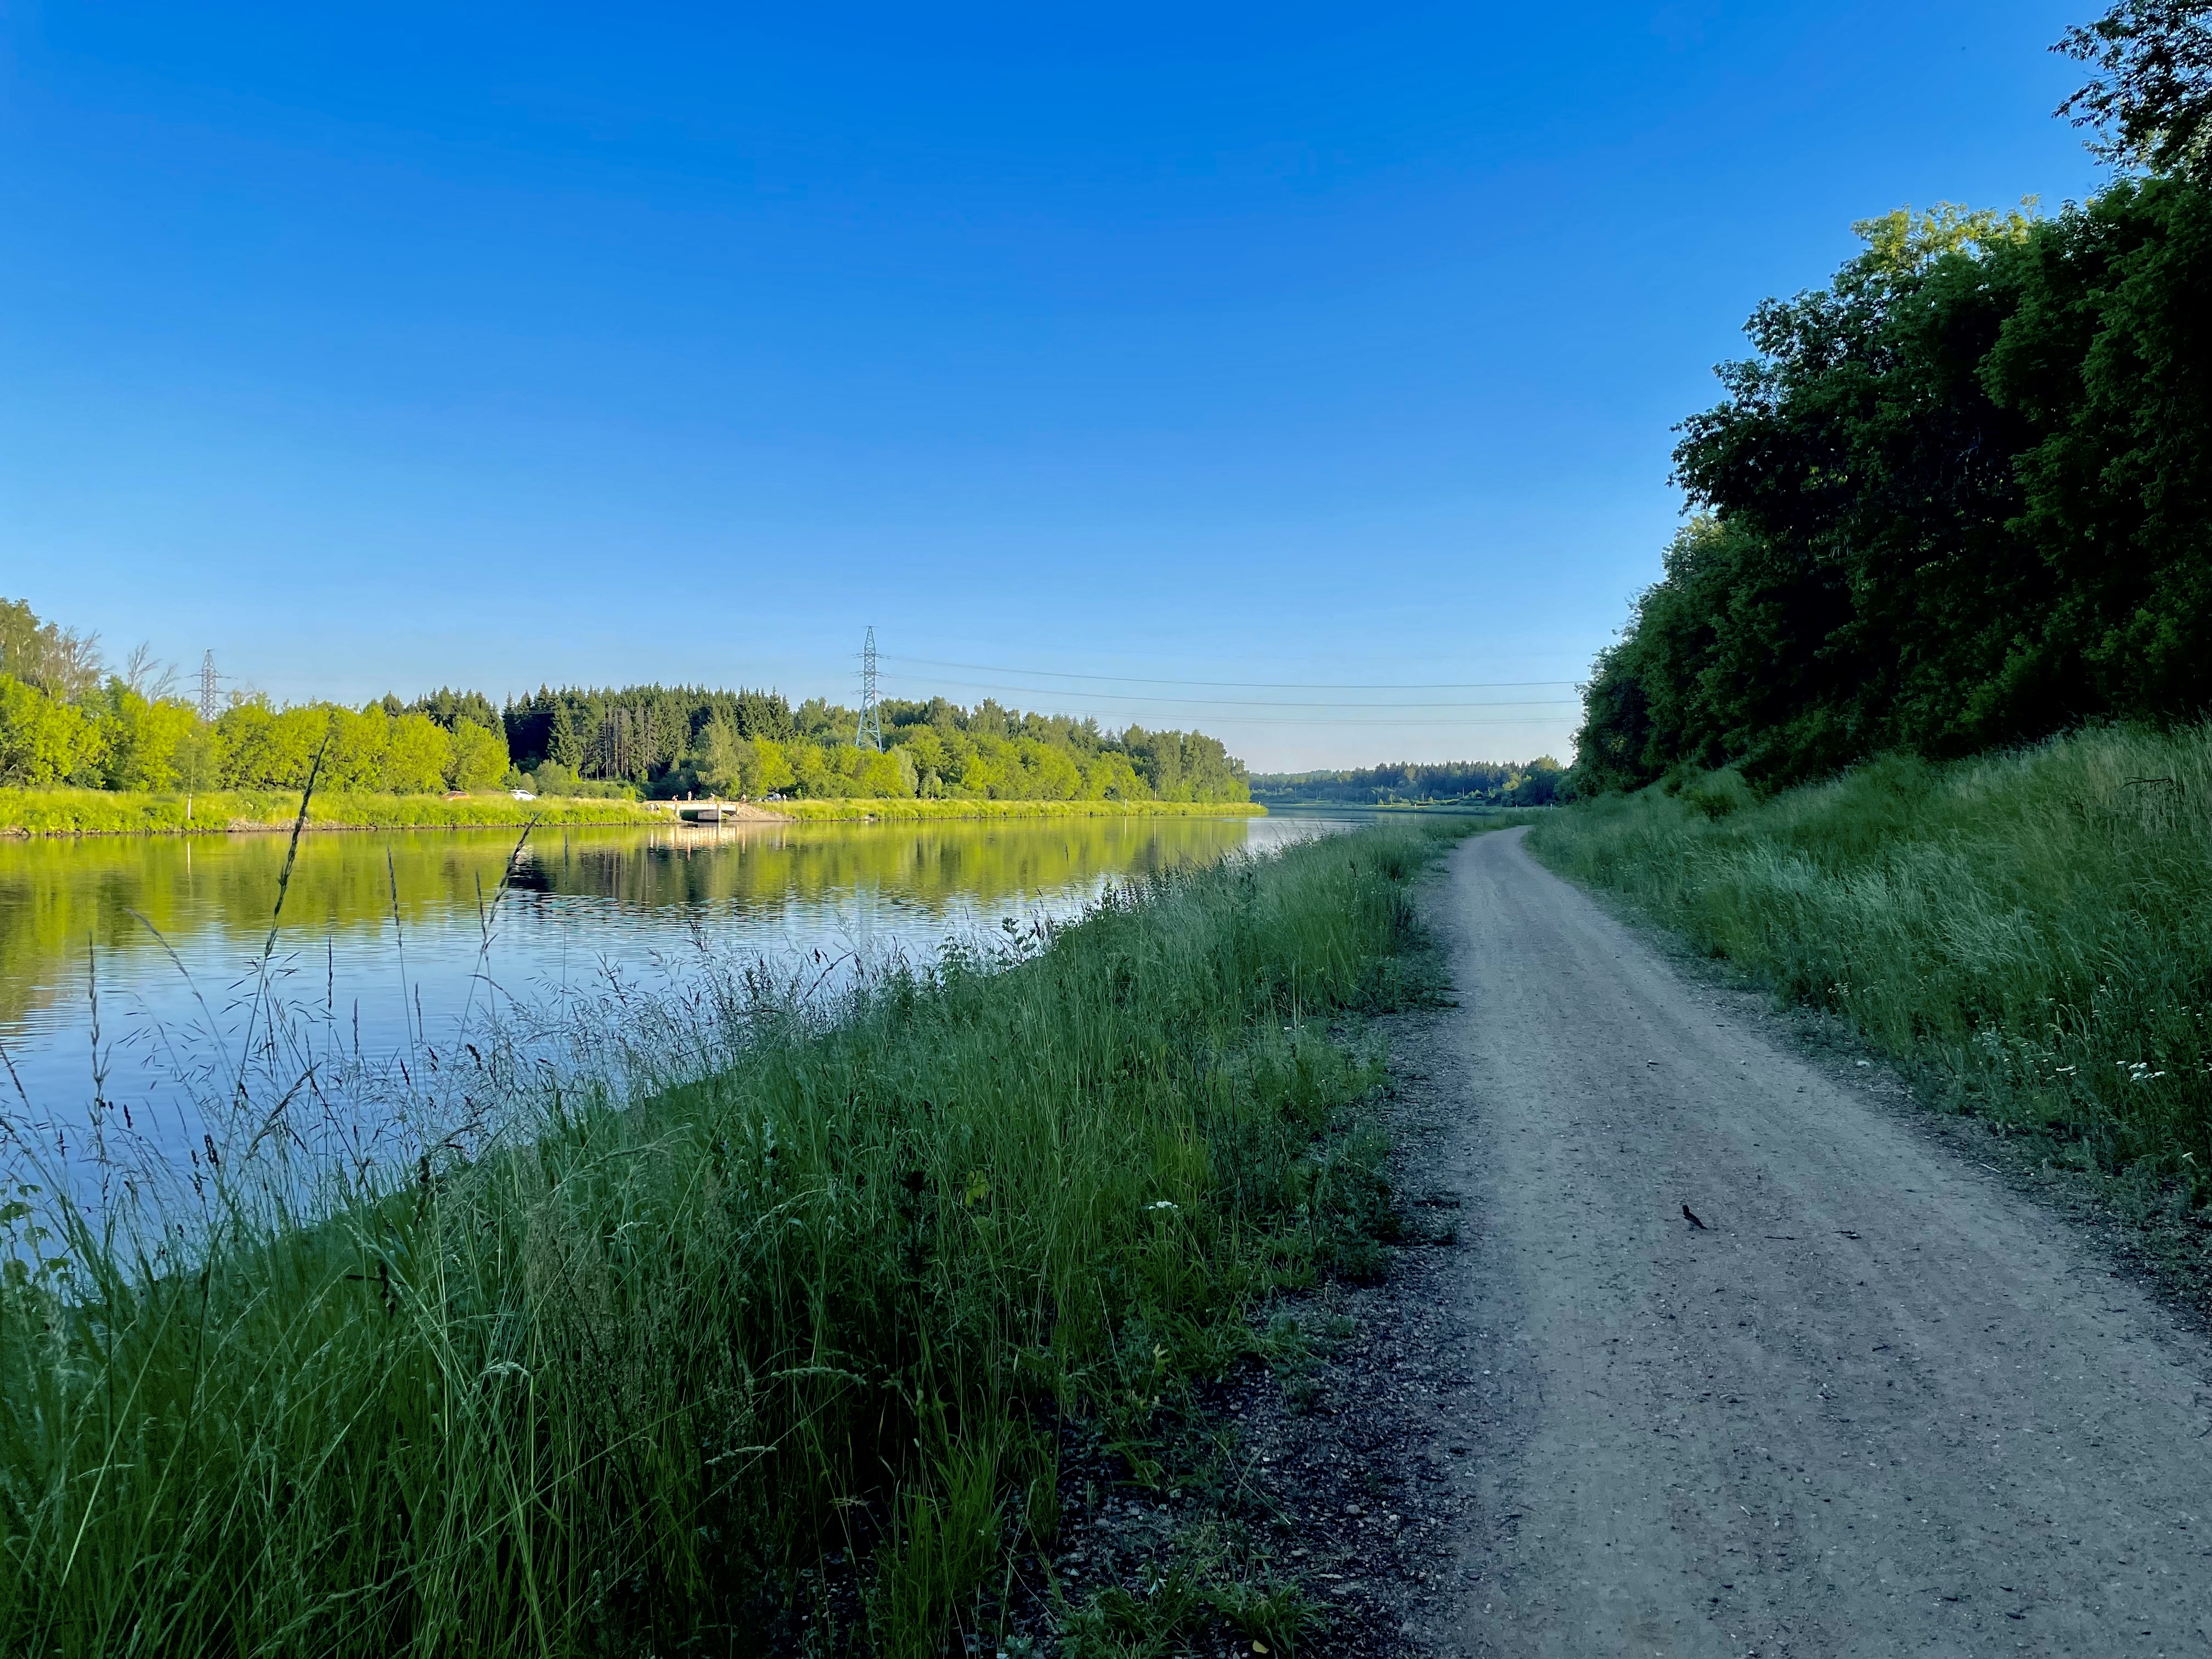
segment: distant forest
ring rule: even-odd
[[[1362,769],[1253,775],[1249,780],[1252,799],[1268,805],[1368,805],[1456,803],[1520,806],[1547,805],[1559,798],[1564,771],[1557,760],[1545,756],[1526,763],[1401,763]]]
[[[404,793],[527,787],[542,795],[871,798],[1241,802],[1249,799],[1244,768],[1218,739],[1191,731],[1104,730],[1094,721],[1024,713],[987,701],[969,709],[942,699],[880,704],[884,750],[857,749],[858,711],[816,699],[794,708],[775,691],[635,686],[617,690],[547,689],[499,706],[480,691],[443,690],[406,702],[394,694],[358,708],[325,703],[281,707],[259,696],[236,695],[210,722],[143,649],[111,670],[95,638],[38,618],[25,603],[0,599],[0,787],[70,787],[158,792],[303,787],[319,754],[323,788]]]
[[[1244,766],[1217,739],[1193,731],[1105,730],[1095,720],[1020,712],[988,700],[967,708],[939,697],[923,702],[886,700],[878,706],[885,748],[879,753],[854,747],[859,711],[813,698],[793,708],[779,693],[646,686],[612,690],[545,689],[506,706],[501,720],[517,770],[556,787],[570,778],[623,785],[654,795],[711,793],[760,796],[788,791],[808,796],[1159,800],[1237,803],[1249,799]],[[426,702],[473,695],[441,692]]]
[[[1640,597],[1621,639],[1597,659],[1577,744],[1577,790],[1632,789],[1677,774],[1733,766],[1761,787],[1814,778],[1885,750],[1943,758],[2038,738],[2087,721],[2198,719],[2212,708],[2212,66],[2201,5],[2124,5],[2061,44],[2100,70],[2069,107],[2104,131],[2103,154],[2142,171],[2058,213],[1900,210],[1856,227],[1865,247],[1823,288],[1764,303],[1747,325],[1755,356],[1722,369],[1726,400],[1684,423],[1674,471],[1698,514],[1667,551],[1663,578]]]

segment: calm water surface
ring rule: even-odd
[[[837,983],[854,961],[931,960],[946,942],[1075,913],[1110,882],[1271,848],[1341,825],[1276,817],[1260,819],[1128,819],[580,830],[539,833],[516,855],[516,832],[320,833],[301,840],[265,987],[258,970],[286,853],[284,836],[0,841],[0,1040],[15,1075],[0,1080],[10,1116],[65,1133],[110,1109],[177,1148],[197,1141],[202,1127],[178,1102],[232,1063],[258,1007],[313,1012],[325,1036],[362,1058],[457,1050],[489,1015],[550,1006],[581,986],[680,987],[707,957],[758,957],[776,971]]]

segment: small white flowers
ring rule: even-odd
[[[2162,1070],[2153,1071],[2148,1062],[2137,1061],[2134,1062],[2116,1062],[2128,1075],[2128,1080],[2140,1084],[2166,1077],[2168,1073]]]
[[[1172,1201],[1163,1199],[1146,1206],[1148,1210],[1158,1211],[1176,1211],[1179,1206]]]

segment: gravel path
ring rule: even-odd
[[[1528,857],[1519,831],[1475,836],[1459,848],[1439,897],[1462,1006],[1437,1026],[1432,1078],[1453,1109],[1425,1164],[1459,1206],[1462,1235],[1437,1312],[1454,1352],[1435,1358],[1464,1376],[1480,1407],[1438,1410],[1427,1462],[1471,1439],[1452,1583],[1416,1617],[1429,1645],[1480,1655],[2205,1655],[2212,1641],[2212,1350],[1995,1176],[1933,1143],[1845,1073],[1808,1058],[1733,994],[1687,981],[1637,936]]]

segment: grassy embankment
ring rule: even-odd
[[[763,810],[801,822],[874,818],[886,820],[1108,817],[1265,817],[1267,807],[1246,802],[1202,803],[1170,801],[873,799],[790,800],[770,804]]]
[[[988,1653],[1054,1526],[1057,1450],[1073,1425],[1134,1449],[1176,1412],[1188,1383],[1255,1350],[1251,1307],[1275,1288],[1372,1261],[1391,1214],[1379,1134],[1362,1124],[1376,1066],[1323,1033],[1328,1017],[1401,1001],[1419,986],[1408,879],[1453,829],[1409,824],[1330,840],[1123,891],[1000,972],[957,961],[937,979],[894,977],[863,992],[835,1024],[756,1005],[702,1034],[698,1079],[623,1110],[577,1092],[556,1097],[536,1142],[436,1172],[305,1229],[257,1224],[246,1201],[222,1219],[198,1271],[161,1270],[129,1242],[78,1231],[56,1267],[0,1281],[0,1651],[33,1653],[546,1654],[776,1647],[934,1656],[976,1637]],[[1262,1562],[1248,1561],[1205,1596],[1207,1623],[1284,1650],[1306,1615]]]
[[[2212,1191],[2212,726],[2163,735],[2107,728],[1942,768],[1893,757],[1760,801],[1732,773],[1712,774],[1680,790],[1598,798],[1547,817],[1530,836],[1534,853],[1561,874],[1620,895],[1709,951],[1739,963],[1785,998],[1834,1010],[1881,1049],[1947,1079],[1951,1103],[2003,1128],[2049,1136],[2063,1157],[2125,1182],[2143,1200],[2203,1204]]]
[[[190,833],[291,830],[299,808],[297,793],[250,791],[208,793],[191,799],[174,794],[67,788],[0,790],[0,835],[40,836]],[[316,795],[307,824],[310,829],[481,828],[518,826],[533,820],[548,825],[672,823],[676,803],[550,798],[522,802],[503,793],[449,799],[442,796],[331,792]],[[766,816],[799,822],[1149,816],[1264,816],[1266,808],[1243,803],[1123,801],[877,799],[857,799],[783,801],[761,809]]]
[[[300,811],[300,793],[265,791],[211,792],[191,797],[188,819],[186,797],[178,794],[66,788],[0,790],[0,834],[45,836],[226,832],[234,830],[290,830]],[[313,829],[481,828],[517,826],[535,817],[550,825],[666,822],[666,817],[629,801],[603,799],[519,801],[506,794],[470,796],[454,800],[438,795],[398,795],[377,793],[322,792],[313,799],[307,828]]]

